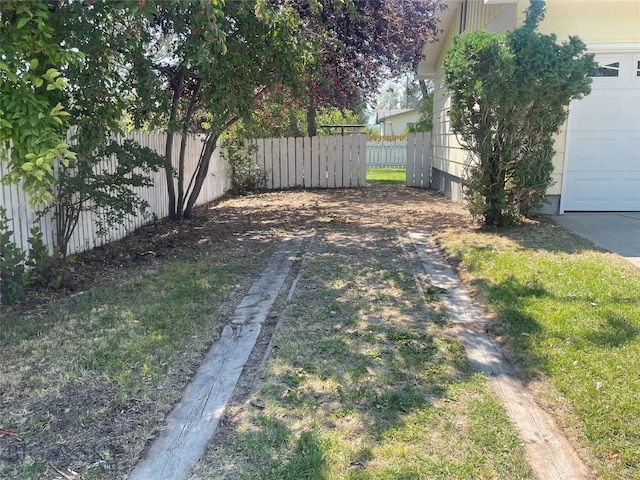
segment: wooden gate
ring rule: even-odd
[[[422,133],[413,133],[408,135],[407,141],[406,185],[407,187],[430,188],[431,184],[430,174],[431,172],[430,155],[431,149],[431,132],[424,132]]]
[[[254,155],[254,162],[266,175],[266,189],[283,189],[299,187],[310,188],[327,188],[364,187],[366,183],[366,135],[358,134],[354,135],[286,138],[270,138],[254,140],[257,150]]]
[[[366,155],[368,168],[405,168],[407,161],[407,142],[406,138],[402,137],[398,139],[392,139],[369,140],[366,145],[367,149]]]

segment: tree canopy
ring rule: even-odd
[[[309,26],[304,31],[315,42],[315,58],[310,72],[306,72],[305,81],[308,93],[309,131],[313,135],[315,128],[312,122],[315,117],[313,113],[317,106],[335,106],[359,111],[376,93],[380,85],[386,80],[404,73],[414,73],[421,57],[424,44],[435,39],[439,32],[438,22],[435,14],[438,10],[446,8],[446,4],[438,0],[348,0],[344,2],[323,2],[323,6],[317,14],[307,8],[307,2],[302,0],[297,3]]]
[[[5,148],[12,142],[9,181],[20,182],[35,202],[51,201],[52,167],[55,159],[68,160],[87,158],[129,126],[166,130],[165,166],[170,209],[173,218],[189,216],[207,174],[209,162],[220,135],[240,119],[249,118],[261,102],[274,101],[280,91],[283,103],[294,97],[315,118],[318,107],[335,107],[360,111],[383,78],[415,69],[425,41],[432,40],[438,31],[435,10],[446,7],[438,0],[175,0],[169,2],[162,0],[35,0],[31,2],[6,1],[0,7],[0,76],[2,80],[0,106],[0,141]],[[185,135],[198,134],[204,138],[200,161],[192,178],[185,178]],[[73,127],[73,148],[64,141],[68,128]],[[180,133],[182,141],[174,154],[175,135]],[[315,122],[310,122],[309,134],[315,134]]]

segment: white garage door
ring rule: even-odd
[[[621,53],[614,55],[597,55],[596,59],[600,66],[598,76],[593,79],[591,95],[571,104],[567,150],[568,158],[564,196],[564,211],[640,211],[640,54]]]

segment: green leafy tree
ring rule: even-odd
[[[43,1],[24,2],[6,1],[0,4],[0,158],[8,163],[9,171],[2,181],[21,185],[33,205],[46,203],[52,199],[49,187],[54,180],[52,173],[53,164],[58,159],[65,162],[76,157],[65,141],[69,114],[63,105],[64,97],[62,91],[69,84],[62,70],[80,60],[81,54],[65,46],[55,38],[55,31],[48,3]]]
[[[257,0],[201,1],[148,2],[154,9],[149,26],[155,33],[149,48],[152,65],[149,77],[155,79],[156,98],[151,102],[155,110],[154,124],[167,128],[168,136],[165,152],[165,165],[170,213],[174,220],[189,217],[206,178],[211,158],[221,134],[241,119],[250,116],[256,101],[276,86],[290,84],[297,78],[296,70],[303,62],[301,55],[310,48],[297,34],[300,24],[299,17],[287,2]],[[201,134],[203,139],[199,162],[191,178],[186,178],[185,160],[186,138],[189,133]],[[173,156],[176,132],[182,136],[177,156]]]
[[[575,36],[558,45],[556,35],[544,35],[535,30],[544,16],[545,7],[543,0],[532,0],[523,26],[505,34],[495,34],[484,31],[477,31],[455,39],[443,62],[446,87],[451,98],[450,116],[453,128],[462,146],[471,153],[463,182],[465,199],[472,213],[483,218],[486,225],[500,226],[509,223],[519,215],[543,204],[548,187],[552,184],[554,145],[553,135],[559,131],[568,114],[568,105],[572,100],[581,98],[590,92],[591,75],[596,67],[592,54],[587,54],[585,44]]]
[[[314,60],[301,79],[307,86],[307,118],[309,135],[315,135],[315,110],[323,106],[328,107],[335,106],[359,112],[378,90],[381,83],[390,78],[414,72],[421,57],[424,43],[435,40],[439,30],[436,11],[447,8],[445,2],[438,0],[337,0],[316,3],[322,7],[313,9],[314,2],[299,1],[295,2],[300,13],[307,25],[303,33],[314,42]]]
[[[24,189],[35,203],[44,204],[43,211],[55,211],[57,245],[64,256],[81,211],[94,211],[98,216],[98,226],[102,231],[145,205],[134,193],[133,187],[151,184],[143,173],[158,167],[158,159],[148,151],[131,142],[118,146],[117,135],[124,133],[125,111],[132,126],[140,126],[147,117],[148,72],[150,61],[145,54],[152,35],[145,16],[154,12],[140,7],[146,2],[56,0],[58,1],[6,2],[1,6],[2,28],[0,35],[0,75],[2,82],[0,137],[6,147],[12,142],[9,180],[22,180]],[[107,172],[101,162],[113,156],[118,160],[114,173]],[[71,127],[71,146],[62,141]]]
[[[415,124],[408,127],[408,133],[423,132],[430,132],[433,127],[433,101],[434,95],[432,82],[427,83],[423,80],[420,80],[419,84],[421,92],[421,96],[417,103],[416,107],[419,113],[419,121]]]
[[[164,158],[153,151],[130,140],[118,141],[114,140],[98,147],[80,161],[73,161],[67,166],[61,165],[53,193],[55,200],[42,210],[41,215],[52,210],[55,221],[56,243],[63,257],[67,256],[69,242],[83,212],[93,212],[98,235],[105,236],[110,228],[123,222],[128,215],[144,214],[150,205],[136,193],[136,188],[152,186],[153,182],[150,174],[164,166]],[[109,166],[109,160],[115,160]]]

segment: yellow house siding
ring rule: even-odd
[[[545,17],[538,30],[545,34],[555,33],[561,42],[571,35],[578,35],[586,44],[601,43],[635,43],[640,42],[640,0],[606,0],[606,2],[593,0],[546,0],[547,8]],[[523,25],[525,4],[523,8],[518,9],[518,25]],[[606,20],[604,15],[606,8]]]
[[[434,168],[458,177],[462,177],[464,169],[464,164],[467,154],[460,146],[455,136],[451,131],[450,122],[448,111],[450,107],[450,98],[444,94],[443,88],[437,88],[434,93],[434,122],[432,132],[432,143],[433,147],[432,158],[432,164]],[[443,78],[443,71],[439,68],[435,81],[441,85]]]
[[[555,183],[547,190],[547,195],[558,195],[561,193],[562,181],[562,176],[564,161],[566,138],[566,121],[559,133],[555,137],[555,145],[556,153],[553,159],[554,170],[552,174],[552,177]]]
[[[463,33],[471,32],[479,29],[483,29],[506,8],[504,4],[497,4],[485,5],[482,0],[470,0],[467,5],[467,18],[465,31]]]
[[[447,50],[460,30],[462,5],[460,3],[445,37],[441,39],[442,47],[437,63],[438,67],[434,81],[435,88],[434,95],[434,121],[432,133],[432,164],[434,168],[459,178],[463,176],[465,163],[468,157],[468,152],[462,149],[455,135],[451,130],[448,112],[450,105],[450,98],[446,96],[442,85],[443,79],[442,62]],[[472,31],[485,28],[490,25],[501,31],[515,27],[517,18],[516,4],[506,4],[484,5],[483,0],[470,0],[467,5],[466,26],[465,32]]]

